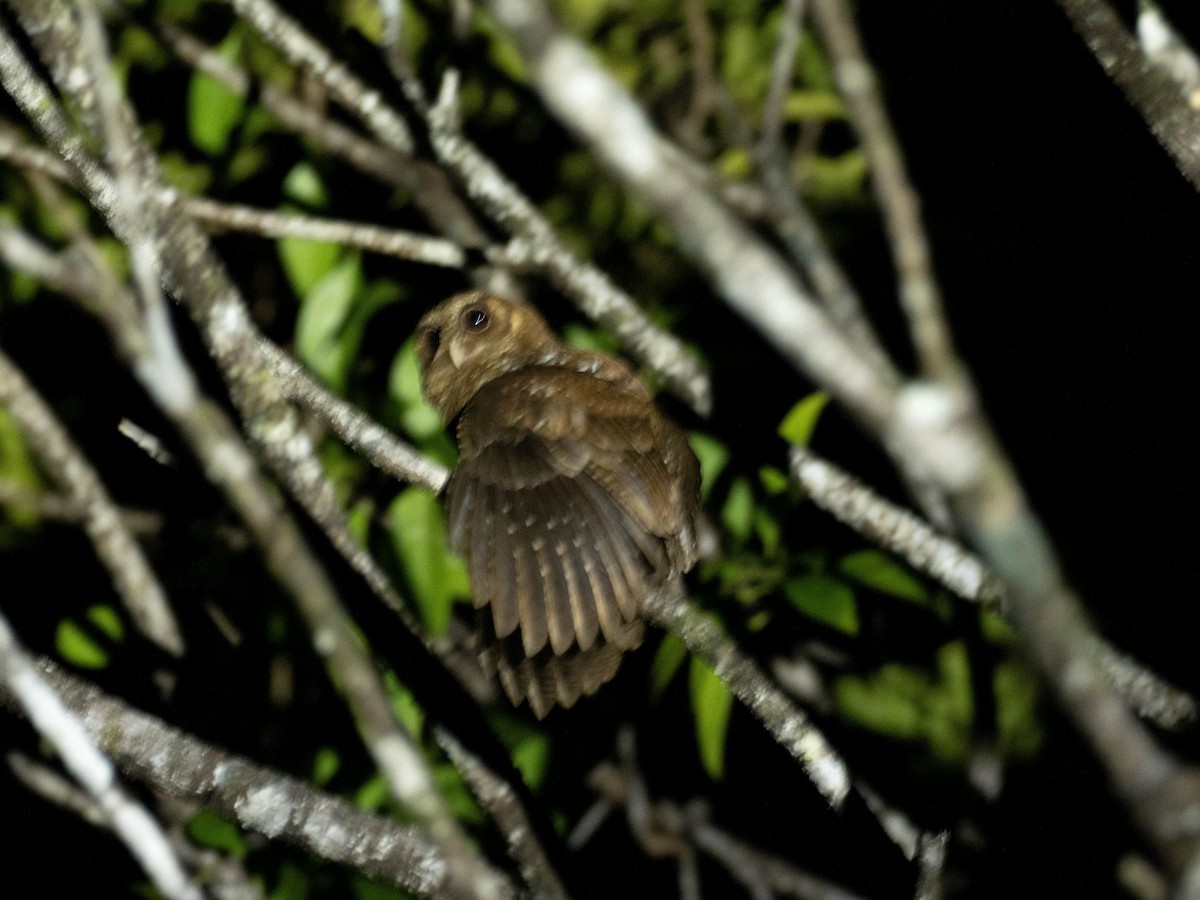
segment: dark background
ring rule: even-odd
[[[1064,568],[1106,635],[1191,691],[1200,692],[1194,645],[1200,619],[1196,598],[1194,515],[1200,484],[1192,462],[1200,200],[1051,2],[885,2],[860,3],[860,22],[923,206],[942,290],[960,351],[973,370],[994,425],[1060,552]],[[1034,763],[1013,769],[998,805],[979,804],[958,778],[911,779],[888,742],[847,742],[852,763],[929,827],[953,827],[969,819],[985,838],[955,844],[949,878],[968,877],[969,897],[1119,896],[1112,874],[1120,856],[1138,845],[1124,812],[1104,789],[1104,775],[1068,724],[1048,708],[1046,750]],[[796,776],[792,763],[736,709],[727,769],[756,772],[753,784],[735,780],[716,791],[716,820],[778,852],[807,860],[874,896],[906,895],[908,871],[859,810],[835,817]],[[214,516],[219,503],[199,480],[173,473],[147,475],[140,456],[108,427],[115,409],[128,416],[133,388],[116,367],[89,357],[87,385],[62,357],[22,348],[102,346],[100,330],[73,317],[35,315],[5,319],[5,344],[74,423],[94,426],[88,449],[99,465],[140,474],[121,496],[149,497]],[[21,811],[4,816],[14,885],[25,871],[50,893],[136,878],[122,851],[65,815],[47,810],[6,779],[0,779],[0,809]],[[59,597],[104,577],[97,569],[57,567],[56,559],[88,560],[90,551],[78,533],[63,527],[54,552],[8,570],[1,591],[33,646],[48,650]],[[836,223],[848,270],[892,347],[903,347],[890,260],[874,214],[861,214]],[[296,721],[250,722],[253,712],[230,701],[222,721],[174,722],[260,758],[288,746],[291,728],[346,729],[328,696],[306,697]],[[574,886],[584,896],[660,896],[673,890],[674,869],[658,862],[632,873],[610,862],[636,853],[620,828],[611,828],[579,858]],[[575,717],[557,735],[558,782],[577,785],[626,714],[621,697],[643,694],[647,653],[586,718]],[[687,719],[644,707],[638,715],[644,761],[657,790],[685,798],[701,779],[697,764],[659,751],[654,737],[691,728]],[[714,432],[743,416],[754,427],[777,420],[806,385],[789,374],[776,394],[745,401],[738,378],[719,383]],[[171,575],[178,608],[194,608],[186,586],[201,581],[221,543],[184,525],[168,532],[159,557],[188,561]],[[816,446],[898,497],[886,464],[836,414],[819,429]],[[208,667],[205,682],[183,684],[195,697],[235,697],[263,673],[241,668],[280,649],[252,647]],[[1187,0],[1163,4],[1168,15],[1200,46],[1200,28]],[[825,541],[853,546],[853,536],[814,513],[805,522]],[[238,577],[248,597],[273,590],[249,559]],[[743,357],[753,334],[729,321],[730,354]],[[14,613],[7,597],[44,597],[44,622],[32,608]],[[1200,755],[1194,735],[1165,738],[1183,754]],[[703,343],[699,314],[682,322],[681,330]],[[709,872],[706,896],[721,896],[728,886]],[[582,809],[588,795],[581,787],[564,802]],[[60,866],[57,845],[70,848],[71,866]],[[303,656],[304,637],[293,634],[290,645]],[[198,615],[189,635],[212,626]],[[246,634],[257,635],[259,622],[243,619]],[[29,735],[7,716],[0,727]],[[504,147],[483,143],[505,165]],[[761,360],[766,369],[787,373],[778,361]],[[154,700],[124,692],[152,709]]]

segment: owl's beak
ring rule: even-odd
[[[454,367],[457,369],[461,368],[468,356],[467,350],[457,338],[449,340],[447,348],[448,355]]]

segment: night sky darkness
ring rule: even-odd
[[[1016,3],[1009,0],[863,0],[858,4],[867,50],[879,69],[888,106],[923,206],[938,275],[960,351],[972,369],[998,434],[1061,555],[1064,568],[1106,635],[1195,693],[1200,691],[1195,645],[1200,626],[1197,526],[1196,343],[1200,313],[1200,198],[1095,62],[1052,0]],[[999,805],[970,811],[987,836],[982,846],[955,851],[977,897],[1114,896],[1112,867],[1137,838],[1103,787],[1103,776],[1068,724],[1050,711],[1046,758],[1012,772]],[[904,867],[864,818],[833,816],[743,711],[735,711],[728,771],[755,771],[755,785],[733,784],[716,802],[718,820],[780,852],[827,861],[832,874],[852,873],[872,896],[910,895]],[[35,313],[4,338],[52,398],[76,405],[60,411],[77,423],[95,418],[91,448],[101,465],[144,471],[140,458],[110,431],[109,386],[125,380],[110,361],[84,386],[54,358],[21,358],[21,346],[103,346],[94,326]],[[47,823],[8,820],[4,841],[12,866],[53,889],[92,883],[122,885],[137,877],[120,849],[63,814],[37,812]],[[877,219],[864,214],[841,222],[848,240],[847,268],[891,347],[903,347],[890,262]],[[620,696],[644,697],[649,654],[627,664],[634,674],[596,702],[614,709],[585,719],[596,731],[564,738],[562,758],[578,750],[578,772],[565,765],[561,779],[577,785],[621,721]],[[599,896],[661,896],[629,889],[628,872],[614,871],[602,841],[581,856],[577,875]],[[661,759],[646,745],[646,766],[658,766],[656,788],[686,795],[699,767],[695,760]],[[139,489],[181,504],[220,504],[198,479],[185,490],[169,472]],[[103,578],[102,572],[45,571],[25,583],[8,581],[13,596],[37,596],[39,578],[48,577],[69,597],[76,579]],[[1200,16],[1193,0],[1162,0],[1165,11],[1200,46]],[[838,454],[853,429],[834,420],[818,429],[816,449]],[[218,678],[190,689],[236,695],[240,678],[233,653]],[[867,774],[886,781],[892,744],[858,751]],[[877,455],[851,449],[840,461],[872,478],[888,469]],[[675,874],[667,864],[647,864],[645,885],[671,892]],[[28,795],[0,776],[0,806],[28,810]],[[691,722],[648,710],[645,727],[687,733]],[[1186,734],[1165,739],[1180,752],[1200,760],[1200,740]],[[74,848],[72,871],[55,871],[58,850],[47,834]],[[88,559],[83,539],[63,531],[72,559]],[[233,711],[222,726],[235,734],[201,733],[235,742],[242,730]],[[955,809],[955,797],[931,799],[933,825],[940,810]],[[737,410],[718,383],[718,417]],[[795,852],[797,836],[821,846],[816,853]],[[173,535],[185,549],[196,536],[183,528]],[[771,402],[791,405],[791,383]],[[47,629],[59,614],[46,600]],[[705,896],[722,896],[718,879]],[[4,716],[0,728],[24,728]]]

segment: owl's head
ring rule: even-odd
[[[533,365],[547,364],[556,358],[561,346],[543,319],[532,307],[500,298],[481,290],[451,296],[422,317],[416,328],[416,352],[421,371],[423,390],[428,400],[440,413],[445,424],[451,422],[481,387],[501,375]]]

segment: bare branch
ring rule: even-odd
[[[344,691],[369,749],[395,795],[465,869],[475,870],[482,884],[493,883],[496,878],[469,843],[438,792],[419,752],[397,722],[372,663],[352,629],[328,577],[308,549],[298,529],[257,476],[256,466],[234,430],[219,416],[201,412],[188,436],[202,446],[200,457],[222,461],[220,467],[210,472],[263,546],[270,570],[292,593],[313,634],[315,647]],[[185,216],[170,215],[174,194],[163,185],[153,157],[132,131],[129,137],[131,165],[149,195],[159,198],[159,204],[145,210],[153,219],[157,263],[166,281],[176,286],[206,330],[215,357],[229,376],[234,396],[285,482],[307,477],[328,487],[328,482],[284,398],[271,395],[273,381],[255,376],[258,369],[269,375],[241,300],[202,236]],[[120,236],[126,237],[123,218],[113,207],[112,187],[105,175],[89,160],[49,96],[6,36],[0,54],[4,83],[46,135],[79,170],[91,198]],[[70,77],[77,65],[87,65],[70,12],[54,4],[33,0],[14,4],[56,78],[81,111],[96,111],[91,83]],[[133,114],[122,106],[121,120],[133,126]],[[329,508],[336,509],[329,486]]]
[[[96,747],[75,714],[68,709],[54,690],[38,673],[30,660],[17,643],[6,618],[0,615],[0,691],[28,717],[38,732],[57,752],[72,775],[84,788],[107,824],[127,847],[156,887],[164,896],[178,900],[201,900],[202,894],[189,880],[159,825],[148,812],[133,799],[118,782],[111,763]]]
[[[348,802],[204,742],[126,704],[43,660],[40,664],[44,676],[83,723],[85,729],[127,776],[172,796],[193,799],[249,831],[292,844],[319,857],[347,865],[368,876],[427,897],[468,898],[516,896],[510,885],[502,883],[497,891],[485,891],[472,873],[462,869],[442,850],[412,828],[378,816],[363,813]]]
[[[850,790],[850,778],[844,761],[815,726],[808,719],[714,621],[686,602],[680,582],[670,581],[645,600],[644,612],[660,626],[678,635],[695,656],[707,663],[732,691],[762,722],[779,744],[801,763],[818,790],[833,807],[840,807]]]
[[[0,351],[0,405],[6,407],[42,464],[70,499],[85,512],[84,525],[98,556],[107,569],[135,624],[145,635],[171,653],[181,655],[184,649],[183,639],[165,593],[136,540],[130,532],[99,476],[45,403],[6,354]]]
[[[1151,131],[1194,187],[1200,191],[1200,112],[1189,103],[1189,96],[1167,68],[1148,57],[1105,0],[1057,0],[1073,26],[1107,74],[1144,118]]]
[[[956,362],[952,339],[943,313],[940,291],[933,273],[931,254],[920,216],[918,195],[909,180],[901,151],[880,97],[874,72],[863,51],[848,3],[843,0],[813,0],[814,15],[832,59],[834,74],[871,168],[873,182],[886,224],[900,288],[901,299],[908,319],[913,342],[925,378],[944,379],[956,377]]]
[[[466,263],[466,255],[461,246],[450,241],[425,235],[349,221],[282,213],[197,198],[184,201],[187,212],[211,231],[243,231],[273,238],[285,236],[336,243],[437,266],[460,268]]]

